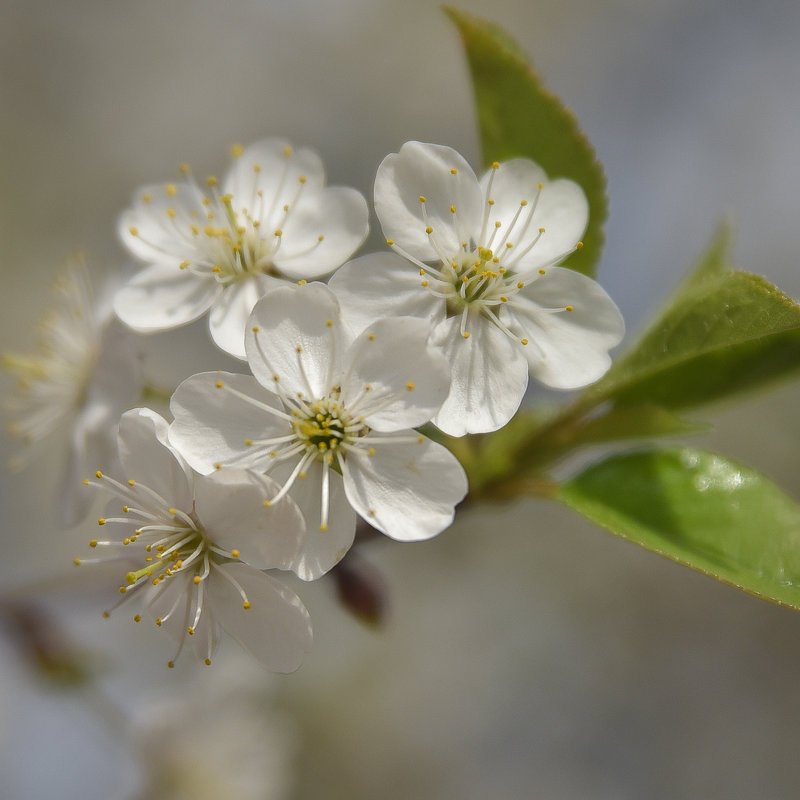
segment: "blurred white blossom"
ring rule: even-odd
[[[125,247],[148,265],[117,294],[114,310],[124,322],[139,332],[161,331],[186,324],[210,310],[210,333],[217,346],[239,358],[245,359],[244,332],[248,316],[257,300],[269,289],[286,282],[324,277],[348,259],[364,240],[368,231],[368,208],[362,194],[350,187],[325,187],[325,168],[316,152],[308,148],[294,149],[286,140],[270,138],[247,147],[233,147],[234,164],[220,184],[213,176],[202,189],[184,164],[184,181],[146,187],[136,193],[132,207],[121,216],[118,229]]]
[[[140,365],[133,336],[113,319],[110,302],[95,298],[85,262],[75,258],[54,285],[58,301],[38,324],[38,348],[31,354],[3,353],[2,366],[19,377],[15,395],[8,400],[7,407],[14,418],[9,427],[12,434],[21,437],[26,447],[10,462],[13,468],[23,468],[45,450],[52,456],[52,443],[57,433],[69,432],[69,445],[58,506],[61,523],[72,526],[86,515],[91,501],[80,485],[81,478],[95,463],[112,463],[115,431],[120,414],[137,402],[142,383]]]
[[[298,744],[296,732],[289,719],[278,713],[258,676],[249,671],[246,663],[225,661],[220,674],[196,673],[180,695],[172,686],[168,696],[152,696],[138,708],[133,726],[134,750],[141,764],[142,786],[134,797],[138,800],[288,800],[294,782],[293,763]]]

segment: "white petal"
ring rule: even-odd
[[[398,316],[412,316],[428,320],[432,326],[444,320],[446,310],[444,300],[435,296],[422,286],[418,268],[395,253],[381,252],[366,255],[348,262],[335,272],[328,284],[338,298],[344,322],[354,338],[376,320]]]
[[[141,271],[114,296],[114,311],[124,323],[140,333],[156,332],[184,325],[198,318],[210,308],[222,291],[222,286],[212,277],[206,278],[200,277],[188,270],[158,265],[152,265]]]
[[[96,402],[106,404],[115,417],[137,403],[143,383],[141,364],[141,343],[139,338],[117,320],[112,318],[102,332],[102,347],[89,390],[89,402]]]
[[[226,286],[211,310],[209,321],[210,332],[213,340],[220,348],[237,358],[246,359],[244,340],[248,319],[257,301],[269,290],[285,284],[283,280],[264,274],[256,274],[251,277]]]
[[[118,421],[111,418],[107,408],[93,405],[77,416],[73,424],[70,445],[60,488],[58,509],[61,524],[66,527],[70,527],[81,521],[86,515],[95,499],[95,494],[84,485],[78,476],[87,476],[101,466],[108,474],[114,474],[118,465],[116,449],[113,445]],[[105,429],[101,431],[95,427],[101,418],[105,424]]]
[[[494,234],[493,240],[481,242],[501,257],[503,265],[513,264],[516,271],[531,269],[558,261],[573,249],[585,230],[588,220],[588,203],[581,187],[569,179],[548,180],[543,170],[535,163],[526,159],[513,159],[484,174],[481,179],[481,188],[485,198],[494,200],[486,228],[489,235]],[[539,234],[541,228],[545,229],[537,243],[516,263],[516,258],[527,249]],[[491,198],[487,197],[490,179],[492,183]],[[508,253],[507,243],[514,244]],[[499,220],[502,224],[498,230],[495,226]],[[515,223],[514,217],[520,212]]]
[[[545,275],[531,284],[502,309],[503,317],[509,326],[531,341],[524,350],[532,375],[547,386],[557,389],[573,389],[582,387],[600,378],[612,363],[607,351],[620,342],[624,334],[624,321],[616,305],[597,282],[572,270],[554,267],[548,269]],[[544,309],[562,309],[568,305],[572,306],[573,311],[552,312]]]
[[[482,215],[482,196],[475,174],[462,156],[449,147],[412,141],[404,144],[398,153],[388,155],[378,168],[374,192],[375,209],[386,238],[393,240],[408,253],[424,261],[439,260],[440,256],[432,245],[431,238],[425,231],[428,226],[433,228],[432,237],[449,259],[459,251],[461,242],[468,242],[479,234]],[[456,213],[450,210],[455,205]]]
[[[168,442],[168,423],[159,415],[146,407],[128,411],[121,417],[118,437],[120,461],[124,472],[124,481],[133,480],[155,490],[168,504],[185,511],[192,510],[193,490],[193,476],[188,466]]]
[[[324,166],[318,154],[310,148],[293,149],[288,141],[280,138],[269,138],[249,145],[232,165],[223,182],[223,194],[231,194],[233,207],[238,210],[247,209],[249,213],[271,228],[277,227],[282,217],[284,205],[292,203],[299,192],[324,186],[325,180]],[[301,185],[300,177],[306,178]]]
[[[342,326],[338,303],[333,293],[323,284],[313,283],[302,286],[285,286],[272,290],[258,302],[248,323],[245,342],[247,356],[252,372],[263,386],[275,392],[276,375],[283,390],[291,397],[320,398],[326,396],[334,384],[343,347]]]
[[[246,441],[288,434],[291,430],[289,423],[265,410],[263,406],[280,409],[280,403],[251,376],[220,372],[208,372],[193,375],[178,386],[171,399],[170,407],[174,420],[169,431],[170,442],[199,473],[207,474],[215,470],[217,464],[226,464],[244,468],[257,467],[265,460],[264,449],[248,445]],[[228,391],[225,386],[254,400],[250,403]]]
[[[356,515],[346,498],[341,475],[329,469],[329,496],[327,530],[321,530],[322,510],[321,500],[322,490],[322,464],[318,461],[313,461],[306,470],[306,476],[295,481],[290,492],[292,498],[301,509],[306,520],[305,538],[298,550],[296,559],[290,567],[301,579],[308,581],[317,579],[327,572],[340,561],[352,544],[356,528]],[[277,466],[270,474],[279,485],[288,478],[294,464]]]
[[[203,195],[199,188],[189,182],[147,186],[138,190],[131,207],[121,215],[118,224],[118,232],[123,243],[130,252],[143,261],[176,269],[183,260],[206,263],[190,225],[195,224],[198,218],[205,219]]]
[[[347,187],[332,187],[309,192],[301,197],[282,226],[281,246],[274,258],[275,267],[288,278],[309,280],[327,275],[348,259],[363,242],[367,235],[369,214],[366,200],[357,190]]]
[[[445,448],[420,435],[417,441],[410,443],[376,443],[374,456],[361,449],[348,453],[344,475],[345,491],[350,502],[360,515],[372,525],[392,538],[402,541],[414,541],[428,539],[438,534],[452,523],[455,505],[465,496],[468,487],[465,473],[456,458]],[[398,438],[416,436],[415,431],[404,431]],[[364,438],[364,446],[369,445],[371,434]]]
[[[198,476],[195,488],[196,512],[211,542],[225,551],[239,550],[239,560],[259,569],[290,569],[297,559],[297,553],[305,537],[305,520],[294,501],[286,497],[266,508],[264,504],[278,493],[280,487],[271,479],[253,472],[237,469],[225,469],[206,476]]]
[[[267,575],[244,564],[231,563],[213,568],[209,581],[209,599],[213,602],[214,614],[224,629],[268,669],[279,672],[292,672],[300,666],[305,653],[310,650],[312,642],[312,629],[309,615],[299,597],[288,588]],[[243,588],[251,607],[244,610],[240,594],[225,576],[232,579]]]
[[[421,425],[430,420],[441,406],[450,389],[450,367],[443,354],[428,346],[429,325],[426,320],[413,317],[400,317],[378,321],[365,330],[347,351],[345,371],[341,381],[342,400],[345,407],[363,417],[371,428],[382,431],[394,431]]]
[[[471,314],[466,327],[471,336],[465,339],[460,332],[460,317],[450,318],[436,328],[432,337],[432,343],[440,348],[450,363],[452,381],[450,393],[433,421],[444,432],[454,436],[493,431],[505,425],[518,409],[528,384],[528,367],[521,345],[480,315]]]

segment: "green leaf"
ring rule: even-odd
[[[761,474],[716,455],[691,449],[650,450],[614,456],[593,466],[558,489],[556,497],[570,507],[605,528],[644,547],[753,594],[800,610],[800,507]]]
[[[655,404],[674,409],[686,408],[752,389],[793,372],[800,366],[800,305],[762,278],[746,272],[724,272],[716,275],[706,274],[702,280],[679,291],[676,301],[630,353],[614,364],[611,370],[585,393],[582,403],[612,399],[619,404]]]
[[[673,292],[667,305],[674,305],[685,299],[700,288],[706,282],[732,270],[731,249],[732,245],[733,231],[729,224],[721,224],[706,249],[683,280]]]
[[[445,10],[460,32],[470,67],[476,101],[484,161],[487,166],[494,161],[502,161],[517,157],[530,158],[543,167],[550,178],[567,177],[581,185],[589,202],[590,216],[583,247],[569,258],[565,265],[591,276],[600,257],[604,240],[603,227],[608,215],[605,174],[588,140],[579,128],[574,116],[555,95],[544,88],[518,44],[498,26],[449,6]]]

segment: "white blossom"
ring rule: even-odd
[[[210,665],[223,628],[269,669],[287,673],[296,669],[312,641],[309,614],[296,594],[261,570],[273,568],[287,569],[305,529],[301,513],[289,497],[278,503],[265,503],[279,489],[270,478],[240,469],[207,476],[196,475],[167,442],[168,424],[150,409],[140,408],[124,413],[119,428],[120,461],[126,477],[122,482],[97,471],[94,479],[85,479],[84,484],[106,489],[115,496],[99,523],[109,538],[91,540],[90,547],[111,552],[111,559],[126,563],[118,606],[138,597],[159,627],[163,627],[179,643],[176,655],[169,663],[172,667],[188,638],[196,655]],[[75,559],[76,565],[110,560],[102,557],[95,559]]]
[[[85,263],[76,258],[54,284],[58,302],[39,323],[37,349],[31,354],[7,352],[2,355],[2,366],[19,377],[14,396],[8,399],[7,406],[14,419],[9,426],[10,432],[25,441],[25,446],[11,462],[12,468],[24,468],[46,448],[51,458],[53,445],[59,433],[70,432],[58,507],[61,523],[72,526],[86,515],[91,500],[80,488],[80,476],[85,475],[92,464],[109,462],[114,451],[114,436],[119,415],[137,402],[141,388],[141,371],[132,335],[113,319],[110,302],[95,298]]]
[[[325,187],[325,171],[319,156],[309,148],[295,149],[283,139],[271,138],[245,148],[233,147],[234,163],[221,183],[212,176],[202,188],[184,164],[184,181],[142,188],[135,194],[133,205],[120,217],[119,232],[125,246],[147,265],[117,295],[114,308],[121,320],[139,332],[156,332],[184,325],[210,311],[210,333],[217,346],[239,358],[245,358],[244,335],[246,321],[256,301],[269,289],[282,283],[324,277],[343,263],[363,243],[368,231],[368,209],[362,194],[350,187]]]
[[[334,566],[353,541],[356,513],[390,537],[405,541],[427,539],[439,533],[452,522],[455,504],[463,498],[467,487],[465,473],[453,454],[412,429],[432,419],[449,389],[449,368],[444,357],[427,344],[428,323],[410,317],[377,321],[351,342],[343,325],[336,296],[322,283],[275,289],[258,302],[250,319],[246,342],[248,360],[254,377],[227,373],[203,373],[186,379],[173,394],[171,409],[175,419],[170,429],[170,440],[194,468],[205,473],[233,465],[267,471],[283,484],[274,501],[291,492],[310,524],[305,559],[295,567],[300,578],[313,579]]]
[[[579,241],[588,220],[588,205],[581,187],[567,179],[549,180],[541,168],[530,160],[518,159],[494,165],[478,180],[468,163],[453,148],[410,141],[382,161],[375,182],[375,208],[388,243],[396,253],[368,255],[344,265],[330,281],[355,332],[388,315],[413,315],[430,320],[432,341],[445,354],[452,367],[452,390],[433,422],[450,435],[492,431],[504,425],[515,414],[527,387],[529,374],[550,388],[576,389],[599,379],[611,364],[608,350],[620,342],[625,330],[619,310],[598,283],[570,269],[554,266],[583,245]]]

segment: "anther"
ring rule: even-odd
[[[81,562],[81,559],[77,557],[73,559],[73,562],[75,566],[80,566]]]
[[[106,524],[106,519],[104,518],[98,518],[98,520],[97,521],[99,526],[102,526]]]
[[[138,228],[135,226],[130,226],[129,229],[129,233],[133,236],[138,236],[139,232]]]
[[[567,312],[571,312],[574,311],[574,307],[570,305],[568,305],[564,308]]]
[[[465,331],[463,334],[463,338],[467,339],[470,337],[470,333],[469,331]]]
[[[216,381],[215,386],[219,389],[223,388],[224,385],[222,381]]]
[[[421,195],[419,197],[419,202],[422,203],[426,203],[426,197]]]
[[[244,601],[243,604],[243,609],[247,610],[251,608],[251,604],[250,601]]]
[[[235,548],[231,550],[231,556],[234,558],[239,558],[240,556],[240,551]]]
[[[234,144],[231,148],[231,156],[235,158],[239,158],[244,152],[244,148],[239,144]]]
[[[427,234],[431,234],[433,232],[433,228],[431,226],[427,226],[429,227],[426,227],[426,232]]]
[[[167,184],[165,187],[165,191],[168,196],[173,197],[177,195],[177,187],[173,184]]]
[[[524,338],[520,340],[521,344],[526,345],[529,343],[528,339]]]
[[[253,326],[252,329],[252,330],[254,333],[258,333],[260,330],[261,329],[257,326]]]
[[[407,390],[412,391],[415,389],[415,384],[416,383],[408,381],[406,385]]]
[[[451,168],[450,172],[452,175],[456,175],[458,172],[457,168]]]
[[[392,246],[394,244],[394,240],[390,238],[386,240],[386,242],[388,246]]]

